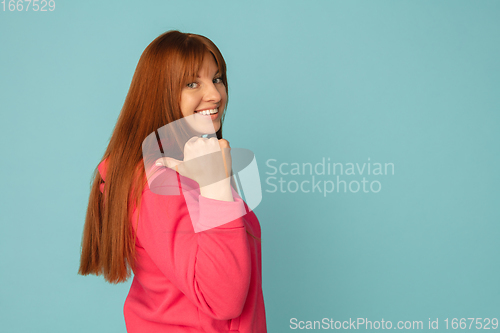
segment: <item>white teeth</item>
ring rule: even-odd
[[[218,112],[218,109],[214,109],[210,110],[207,110],[196,112],[203,115],[207,115],[214,114]]]

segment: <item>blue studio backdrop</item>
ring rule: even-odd
[[[287,332],[311,328],[350,331],[355,321],[359,330],[454,331],[472,332],[497,331],[500,314],[500,194],[499,152],[500,134],[500,1],[447,0],[307,1],[48,1],[44,10],[33,10],[33,3],[6,0],[0,3],[0,62],[1,144],[0,321],[3,332],[125,332],[123,306],[131,281],[117,285],[107,284],[102,277],[77,275],[82,234],[92,172],[102,157],[122,106],[141,53],[154,38],[170,29],[209,36],[221,50],[228,64],[229,101],[223,136],[235,147],[248,148],[256,154],[262,188],[262,201],[255,211],[262,227],[263,287],[269,332]]]

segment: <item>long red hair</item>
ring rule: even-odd
[[[135,271],[135,237],[131,222],[130,200],[140,207],[141,194],[146,183],[142,152],[142,143],[147,136],[167,124],[181,118],[180,102],[181,90],[186,84],[195,80],[206,52],[211,53],[215,60],[227,93],[228,89],[226,70],[226,65],[221,53],[214,43],[204,36],[173,31],[168,31],[158,37],[147,46],[140,58],[122,109],[114,129],[108,146],[100,162],[108,158],[104,194],[99,189],[103,180],[96,167],[94,171],[83,233],[80,265],[78,274],[85,275],[92,274],[104,276],[105,280],[111,283],[125,282],[131,275],[130,270]],[[221,125],[216,134],[218,139],[222,139],[222,125],[225,114],[225,109],[221,118]]]

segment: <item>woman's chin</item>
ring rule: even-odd
[[[221,124],[219,117],[215,119],[211,119],[210,117],[194,114],[183,118],[192,130],[199,134],[199,135],[212,134],[216,133],[220,128]]]
[[[194,126],[194,130],[200,134],[202,135],[207,134],[215,134],[220,128],[220,122],[215,122],[212,124],[196,124],[196,126]]]

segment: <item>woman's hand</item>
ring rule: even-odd
[[[229,142],[224,139],[194,137],[187,141],[184,147],[184,162],[170,157],[165,157],[157,160],[155,165],[163,165],[175,170],[181,175],[194,180],[199,184],[201,195],[211,198],[228,201],[233,201],[230,185],[230,179],[232,163]]]

